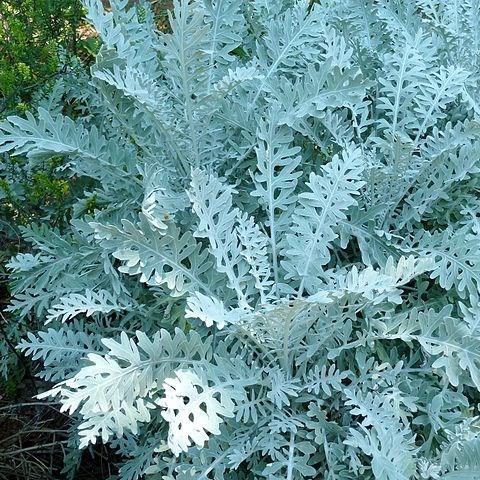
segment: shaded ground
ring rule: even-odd
[[[68,444],[69,431],[72,427],[72,422],[69,416],[59,411],[59,407],[56,403],[38,401],[32,398],[32,385],[26,378],[19,387],[17,397],[13,400],[0,399],[0,480],[59,480],[67,477],[66,472],[62,474],[65,456],[70,457],[70,465],[81,465],[75,474],[71,472],[76,480],[97,480],[106,479],[112,474],[116,473],[113,464],[114,458],[107,448],[101,445],[90,451],[81,452],[75,448],[70,448]]]

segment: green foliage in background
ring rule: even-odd
[[[14,113],[21,114],[46,102],[59,111],[73,115],[78,102],[70,102],[68,91],[73,89],[82,67],[74,55],[86,52],[86,39],[80,38],[79,28],[83,21],[84,10],[80,0],[3,0],[0,5],[0,118]],[[19,247],[18,226],[27,224],[37,218],[57,225],[65,215],[70,187],[68,179],[60,173],[61,157],[32,165],[23,157],[13,158],[2,152],[0,159],[0,236],[2,243],[1,255],[5,256],[5,250]],[[95,46],[89,44],[93,54]]]
[[[36,90],[58,73],[60,65],[58,50],[60,46],[67,50],[75,52],[77,47],[78,37],[77,29],[82,19],[83,11],[82,6],[79,0],[1,0],[0,9],[0,113],[14,109],[25,110]]]

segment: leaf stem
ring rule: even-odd
[[[287,473],[286,480],[291,480],[293,479],[294,457],[295,435],[293,431],[292,430],[290,434],[289,451],[289,455],[287,469]]]

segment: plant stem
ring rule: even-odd
[[[289,455],[287,469],[287,475],[286,480],[293,480],[294,455],[295,435],[293,431],[292,430],[290,435],[289,450]]]

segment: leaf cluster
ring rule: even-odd
[[[75,441],[82,449],[102,440],[123,456],[120,479],[280,479],[470,479],[479,477],[480,302],[479,207],[478,198],[480,132],[478,115],[479,11],[475,2],[331,0],[327,2],[210,0],[174,1],[169,33],[158,32],[147,3],[132,6],[125,0],[112,0],[108,11],[99,0],[84,0],[88,18],[103,42],[80,95],[83,111],[70,117],[47,105],[24,117],[12,116],[0,125],[0,152],[25,156],[33,164],[61,156],[66,174],[84,184],[66,231],[33,224],[22,230],[33,251],[15,256],[10,262],[14,298],[9,308],[20,320],[34,315],[48,326],[22,340],[18,348],[44,363],[42,376],[55,384],[40,396],[56,398],[77,421]]]

